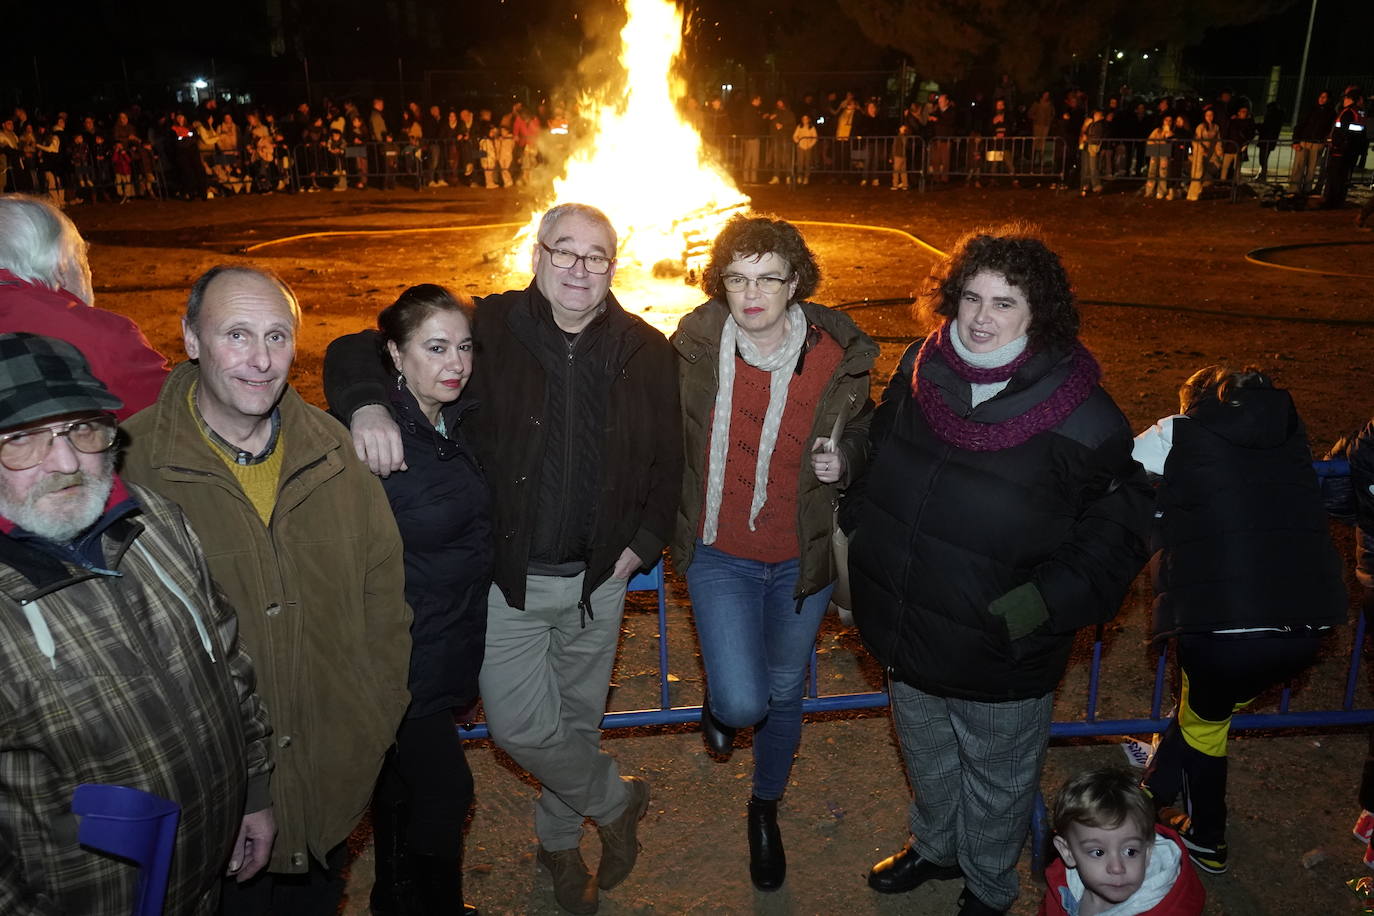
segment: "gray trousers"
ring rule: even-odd
[[[492,740],[542,784],[535,806],[535,831],[543,848],[553,851],[578,847],[585,817],[603,824],[615,819],[629,801],[614,759],[600,748],[600,727],[619,638],[627,580],[612,577],[591,594],[592,613],[583,627],[578,606],[584,576],[564,577],[528,576],[524,611],[510,607],[497,586],[490,588],[484,663],[478,680]]]
[[[985,905],[1008,909],[1018,894],[1016,864],[1029,829],[1033,803],[1046,750],[1053,704],[1053,693],[1029,700],[991,703],[945,698],[928,694],[894,680],[890,684],[891,709],[914,797],[908,818],[915,851],[926,860],[942,865],[958,864],[964,872],[966,885]]]

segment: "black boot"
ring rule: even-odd
[[[479,916],[477,908],[463,902],[461,860],[441,856],[415,855],[413,860],[419,908],[413,912],[418,916],[454,916],[458,914],[469,914]]]
[[[409,859],[403,841],[407,817],[405,805],[400,802],[378,802],[372,808],[375,866],[375,879],[370,898],[371,916],[408,916],[415,911],[415,893]]]
[[[710,713],[709,692],[703,696],[701,722],[702,732],[705,743],[709,751],[716,756],[727,759],[731,756],[736,729],[722,724]]]
[[[750,853],[750,874],[752,882],[758,890],[772,891],[780,888],[785,879],[786,861],[784,848],[777,822],[777,810],[778,800],[767,800],[751,797],[748,804],[748,837]]]

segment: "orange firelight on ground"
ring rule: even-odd
[[[620,62],[626,71],[625,92],[615,99],[602,100],[589,93],[579,99],[579,115],[591,130],[568,155],[564,176],[554,179],[551,199],[544,201],[518,235],[510,259],[513,264],[527,265],[540,214],[547,208],[566,201],[595,205],[608,215],[620,235],[614,289],[619,302],[668,334],[681,316],[703,300],[703,293],[685,282],[685,275],[700,271],[711,242],[731,214],[748,208],[749,200],[708,154],[695,127],[681,119],[676,103],[686,90],[671,70],[681,51],[682,15],[673,0],[626,0],[627,21],[621,32]]]

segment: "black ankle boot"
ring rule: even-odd
[[[710,711],[709,692],[703,696],[701,722],[702,733],[706,746],[711,753],[719,757],[728,759],[732,752],[736,729],[724,725],[714,718]]]
[[[777,822],[777,810],[778,800],[767,800],[751,797],[748,804],[748,837],[750,853],[750,877],[756,888],[766,891],[776,890],[783,884],[786,872],[786,861],[784,848]]]

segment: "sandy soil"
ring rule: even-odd
[[[813,185],[796,192],[758,188],[755,205],[795,220],[852,224],[856,227],[805,226],[827,275],[818,301],[849,304],[855,319],[883,344],[875,384],[883,384],[915,328],[904,306],[877,303],[909,294],[930,266],[930,254],[898,236],[856,226],[901,228],[942,249],[973,225],[1009,219],[1038,221],[1064,257],[1082,302],[1085,341],[1104,364],[1106,385],[1137,429],[1174,410],[1177,385],[1192,369],[1217,361],[1266,365],[1293,392],[1318,448],[1374,415],[1371,350],[1374,308],[1368,280],[1282,270],[1246,262],[1252,248],[1306,242],[1330,246],[1280,255],[1286,265],[1373,275],[1370,237],[1353,231],[1353,213],[1278,213],[1249,202],[1155,202],[1119,193],[1085,199],[1035,190],[953,190],[923,195]],[[274,267],[295,287],[307,312],[294,382],[318,403],[321,353],[333,336],[362,327],[406,285],[429,280],[477,294],[519,283],[487,256],[502,249],[509,228],[298,240],[243,254],[253,244],[321,230],[476,227],[525,219],[521,201],[499,193],[449,189],[238,198],[195,204],[169,202],[75,208],[72,214],[90,241],[98,304],[137,319],[155,345],[180,359],[178,314],[193,277],[215,263],[254,260]],[[750,757],[743,745],[727,764],[709,760],[693,727],[642,729],[607,737],[625,772],[646,776],[655,786],[639,866],[625,885],[603,896],[601,913],[953,913],[958,881],[890,900],[871,893],[862,883],[867,867],[902,844],[908,791],[885,711],[826,716],[808,725],[781,820],[791,865],[787,886],[775,895],[755,893],[748,880],[743,821]],[[1356,913],[1358,906],[1343,882],[1365,872],[1350,834],[1364,733],[1316,731],[1234,737],[1230,805],[1231,874],[1206,879],[1210,914]],[[529,804],[534,788],[498,750],[478,742],[469,749],[479,793],[467,843],[467,897],[488,913],[558,913],[546,876],[535,863]],[[1149,585],[1141,581],[1108,633],[1101,716],[1147,715],[1154,660],[1143,640]],[[636,709],[655,704],[657,623],[650,606],[636,600],[627,615],[611,708]],[[881,685],[852,633],[831,621],[821,635],[821,692],[861,692]],[[669,593],[672,693],[679,706],[700,703],[701,681],[684,591],[674,578]],[[1293,701],[1295,709],[1328,708],[1338,700],[1351,634],[1341,633]],[[1069,771],[1125,759],[1113,740],[1054,744],[1043,782],[1048,796]],[[360,829],[346,913],[365,913],[371,868],[366,829]],[[1086,677],[1079,660],[1062,686],[1055,719],[1081,718]],[[1021,863],[1023,891],[1014,913],[1035,913],[1041,891],[1026,854]],[[591,832],[583,850],[594,863],[597,844]],[[1358,704],[1372,705],[1362,685]]]

